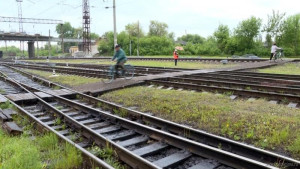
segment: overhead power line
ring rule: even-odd
[[[45,19],[28,18],[21,18],[21,22],[24,23],[42,24],[63,24],[63,21],[61,20]],[[0,22],[19,22],[20,20],[20,18],[16,17],[4,17],[0,16]]]

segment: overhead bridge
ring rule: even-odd
[[[64,43],[69,42],[82,43],[83,41],[83,39],[79,39],[65,38],[60,38],[38,35],[40,34],[31,35],[24,33],[10,33],[0,32],[0,41],[27,41],[28,47],[28,52],[29,58],[33,58],[35,57],[34,42],[43,41],[58,42],[62,42]],[[95,40],[91,40],[92,43],[95,43]]]
[[[62,42],[62,38],[51,37],[47,36],[43,36],[38,34],[34,35],[30,35],[23,33],[4,33],[0,32],[0,40],[3,41],[48,41],[50,40],[52,42]],[[72,42],[79,43],[83,42],[83,39],[64,38],[63,38],[63,42]],[[91,40],[93,44],[94,42],[95,44],[95,40]]]

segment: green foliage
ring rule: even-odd
[[[198,45],[198,51],[197,49],[198,54],[205,55],[209,55],[213,56],[215,55],[219,55],[221,54],[221,50],[217,47],[217,42],[215,38],[211,36],[210,38],[209,36],[203,45]]]
[[[227,25],[223,25],[221,24],[214,33],[214,36],[216,39],[218,47],[222,52],[223,53],[225,53],[225,49],[230,36],[230,31],[228,26]]]
[[[26,134],[24,134],[18,137],[10,137],[5,135],[0,128],[0,164],[0,168],[11,169],[39,169],[43,168],[58,169],[70,169],[79,167],[82,163],[82,159],[81,155],[75,147],[67,143],[60,144],[58,138],[55,134],[51,133],[47,133],[42,136],[36,136],[35,140],[31,140]]]
[[[63,24],[58,24],[56,27],[56,31],[59,35],[60,39],[63,35],[64,38],[79,38],[79,39],[83,37],[83,31],[81,27],[77,28],[71,27],[73,26],[69,23],[71,22],[66,22]],[[68,51],[71,46],[76,46],[77,44],[78,43],[74,43],[66,42],[68,43],[64,43],[64,51]],[[98,39],[99,37],[99,35],[95,33],[91,33],[91,39]],[[43,55],[46,56],[48,55]]]
[[[168,25],[166,23],[152,20],[151,22],[150,20],[149,31],[148,35],[151,36],[158,36],[162,37],[163,36],[167,36],[168,34]]]
[[[293,54],[295,55],[299,55],[300,53],[299,42],[300,44],[300,14],[299,14],[288,17],[286,20],[285,19],[283,26],[282,24],[281,32],[282,30],[282,35],[277,39],[279,43],[279,45],[292,49],[293,49]]]
[[[140,41],[140,54],[143,55],[162,55],[160,54],[167,55],[172,55],[172,53],[174,49],[174,45],[172,40],[165,36],[146,36],[148,37],[141,38]]]
[[[255,39],[259,34],[262,22],[263,21],[259,18],[253,17],[250,18],[245,20],[241,22],[235,30],[235,35],[238,42],[238,50],[241,51],[253,48],[255,45],[254,37]]]
[[[125,27],[126,32],[130,35],[128,36],[134,37],[139,37],[137,36],[142,37],[144,36],[144,32],[141,27],[140,28],[139,22],[134,22],[136,23],[127,24]]]
[[[1,103],[0,106],[1,109],[7,109],[14,108],[14,105],[9,102],[11,101],[6,101],[5,103]]]
[[[41,160],[41,157],[39,153],[39,149],[28,139],[24,137],[8,137],[1,134],[0,139],[0,145],[1,143],[0,150],[1,157],[0,160],[0,166],[1,168],[10,169],[38,169],[43,168],[43,164]]]
[[[100,147],[96,146],[91,147],[89,150],[89,151],[97,156],[98,156],[102,159],[104,159],[104,161],[112,166],[116,169],[123,169],[127,168],[123,165],[116,159],[114,151],[110,146],[111,145],[107,144],[106,147],[105,146],[102,150]]]
[[[200,36],[201,35],[193,34],[188,34],[184,35],[180,37],[176,40],[181,41],[189,42],[193,44],[203,44],[205,40],[205,38]]]
[[[143,112],[150,112],[157,116],[176,122],[190,125],[194,127],[233,139],[245,142],[264,148],[272,150],[277,150],[292,154],[292,156],[298,159],[300,158],[299,150],[300,140],[300,110],[288,108],[286,105],[274,105],[263,99],[255,100],[250,102],[241,100],[232,101],[228,96],[211,94],[212,93],[202,93],[186,91],[182,91],[158,90],[154,88],[142,87],[135,87],[112,92],[102,95],[101,98],[110,101],[121,103],[126,106],[132,106],[136,107]]]
[[[286,63],[286,64],[274,67],[272,67],[264,69],[259,69],[258,72],[263,73],[281,74],[282,74],[299,75],[300,73],[300,63]]]
[[[265,24],[262,31],[267,33],[267,37],[268,35],[271,39],[272,38],[276,39],[281,30],[280,30],[282,26],[284,21],[285,13],[280,14],[278,10],[277,13],[274,9],[272,12],[272,15],[268,15],[268,19],[267,24]]]
[[[55,77],[50,77],[52,74],[52,72],[48,72],[36,70],[33,70],[25,69],[26,72],[34,74],[51,81],[62,84],[62,85],[71,86],[78,86],[83,85],[89,83],[95,83],[100,81],[100,79],[93,78],[89,78],[80,76],[72,75],[64,75],[60,74],[59,76]],[[59,87],[55,87],[55,89],[59,89]]]
[[[23,52],[18,48],[14,46],[8,46],[7,48],[5,47],[0,47],[0,51],[3,51],[3,55],[4,57],[11,56],[23,56]],[[25,53],[24,53],[26,57],[27,55],[26,51]]]

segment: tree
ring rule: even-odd
[[[105,55],[112,55],[114,52],[114,33],[112,31],[104,33],[102,37],[103,37],[99,42],[98,46],[98,50],[100,54]]]
[[[73,34],[72,38],[78,38],[78,39],[82,38],[83,33],[83,29],[80,27],[78,28],[73,28],[74,30],[73,29]]]
[[[200,54],[205,55],[209,55],[213,56],[221,54],[221,52],[219,48],[218,50],[217,42],[216,38],[213,36],[209,36],[206,41],[202,44],[200,44],[198,45],[198,49],[197,53]]]
[[[175,33],[174,32],[170,32],[168,35],[168,38],[173,39],[171,40],[175,41]]]
[[[148,35],[151,36],[167,36],[168,34],[168,25],[165,23],[157,21],[152,21],[154,20],[150,21],[149,30],[149,31]]]
[[[65,24],[58,24],[56,27],[56,31],[59,35],[60,39],[62,36],[62,32],[64,38],[69,38],[82,39],[83,37],[83,29],[81,27],[77,28],[72,27],[70,23],[68,22],[63,23]],[[78,44],[73,42],[71,43],[67,42],[69,43],[64,43],[64,51],[68,51],[71,46],[75,46]],[[99,38],[99,35],[95,33],[90,33],[91,39],[96,40]]]
[[[277,38],[281,45],[293,49],[294,53],[294,54],[299,55],[300,53],[299,45],[300,39],[300,14],[296,14],[298,15],[294,15],[287,18],[282,25],[281,32],[282,30],[282,34],[281,37]]]
[[[177,40],[180,41],[191,42],[193,44],[200,44],[204,43],[205,39],[206,38],[199,36],[201,35],[193,34],[186,34],[188,35],[183,35],[183,36],[178,38]]]
[[[260,18],[252,17],[248,19],[241,22],[235,30],[235,35],[238,41],[238,50],[243,51],[253,48],[255,45],[255,43],[254,38],[258,36],[260,32],[261,24],[262,26],[262,21]]]
[[[229,29],[227,25],[223,25],[221,24],[214,33],[214,36],[216,39],[219,50],[220,49],[224,54],[226,46],[229,39],[230,35]]]
[[[138,22],[134,22],[136,23],[127,24],[125,27],[125,29],[130,36],[132,37],[136,37],[140,36],[140,37],[144,36],[144,32],[140,26]]]
[[[67,38],[72,38],[74,37],[75,29],[76,28],[73,28],[69,22],[65,22],[65,23],[61,25],[62,24],[58,24],[56,27],[56,31],[59,35],[59,37],[62,37],[62,32],[63,34],[63,36]]]
[[[100,36],[99,35],[95,33],[91,33],[90,35],[92,40],[98,40]]]
[[[270,37],[274,39],[276,39],[279,34],[280,34],[282,25],[284,21],[284,16],[285,18],[286,13],[279,13],[279,11],[277,11],[277,12],[273,10],[272,15],[268,15],[268,19],[267,24],[265,24],[263,29],[262,31],[267,33],[266,39],[268,44],[269,40],[270,42]]]
[[[140,54],[143,55],[172,55],[172,53],[174,49],[174,45],[173,41],[169,38],[165,36],[160,36],[162,37],[156,36],[147,36],[140,39]]]

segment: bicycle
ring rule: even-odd
[[[123,72],[121,68],[118,68],[118,70],[115,69],[116,66],[115,65],[111,65],[108,69],[106,72],[105,70],[106,76],[107,77],[101,80],[105,83],[111,83],[114,79],[118,78],[123,77],[127,80],[129,80],[133,78],[134,76],[134,72],[135,70],[133,66],[129,64],[125,64],[127,65],[124,65],[124,69]]]
[[[274,60],[276,63],[276,60],[281,59],[279,60],[283,61],[284,55],[283,49],[280,49],[276,50],[276,52],[274,56]]]

